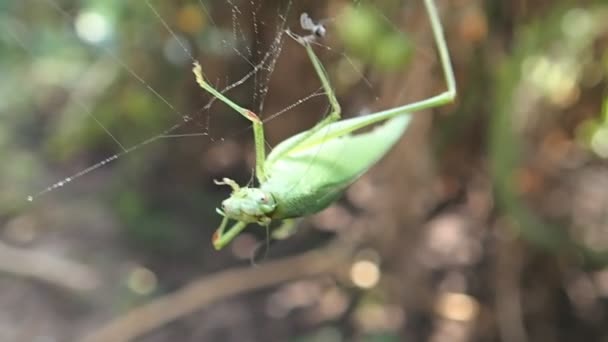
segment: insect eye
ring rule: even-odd
[[[261,196],[263,197],[260,197],[259,201],[263,203],[267,203],[268,202],[268,198],[265,196]]]

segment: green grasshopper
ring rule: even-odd
[[[295,135],[281,142],[266,156],[263,125],[261,119],[253,112],[236,104],[206,82],[199,64],[195,62],[193,70],[197,82],[202,88],[250,121],[253,129],[256,158],[255,174],[259,183],[258,187],[242,187],[232,180],[227,178],[215,183],[229,186],[233,189],[230,197],[222,202],[221,209],[215,209],[224,218],[213,236],[212,241],[214,247],[219,250],[228,244],[252,222],[267,228],[273,220],[283,220],[285,228],[291,226],[294,219],[319,212],[338,199],[345,189],[382,158],[399,139],[409,124],[412,112],[436,107],[452,102],[457,94],[452,67],[437,10],[433,0],[423,0],[428,14],[447,86],[447,91],[427,99],[360,117],[341,120],[341,109],[322,64],[311,47],[311,42],[325,33],[324,28],[315,24],[304,13],[301,18],[302,28],[312,30],[311,36],[300,36],[290,33],[293,38],[304,47],[327,95],[331,108],[330,114],[310,129]],[[350,133],[383,121],[387,122],[370,131],[358,134]],[[229,220],[238,221],[226,231]]]

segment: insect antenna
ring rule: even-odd
[[[267,258],[271,246],[279,240],[271,238],[269,226],[267,224],[266,229],[266,236],[265,240],[258,243],[254,249],[250,258],[250,262],[252,266],[258,266],[259,262]]]
[[[250,173],[250,177],[245,187],[252,187],[254,185],[255,177],[255,168],[251,168]]]

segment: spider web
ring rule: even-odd
[[[248,67],[240,76],[223,79],[210,80],[223,92],[227,93],[249,82],[254,88],[249,102],[261,113],[264,109],[264,102],[269,88],[268,84],[283,45],[283,36],[291,3],[287,2],[276,10],[276,17],[273,23],[260,22],[257,14],[263,6],[263,1],[251,1],[244,4],[230,0],[221,6],[220,10],[230,9],[230,32],[214,20],[210,8],[201,0],[190,5],[189,11],[200,11],[199,15],[204,14],[203,20],[208,21],[208,29],[215,38],[215,52],[225,56],[240,58]],[[212,143],[214,139],[210,135],[212,114],[210,109],[216,100],[208,97],[208,102],[195,112],[186,112],[171,100],[171,96],[161,93],[160,88],[147,79],[143,72],[111,47],[100,42],[94,46],[103,66],[110,64],[113,71],[117,70],[127,76],[132,87],[137,86],[143,90],[144,96],[153,97],[158,106],[164,107],[164,115],[178,119],[167,128],[134,143],[125,143],[133,138],[129,135],[119,135],[97,117],[85,94],[75,89],[69,94],[66,107],[74,107],[73,112],[81,112],[81,116],[88,116],[99,130],[114,143],[118,151],[99,161],[28,196],[27,200],[32,201],[38,197],[61,187],[124,156],[161,139],[193,137],[207,137]],[[190,69],[188,65],[195,61],[193,39],[184,34],[164,17],[158,3],[151,0],[143,2],[149,11],[148,16],[165,29],[165,57],[171,60],[189,73]],[[103,19],[98,12],[81,9],[73,15],[74,9],[55,0],[39,0],[36,4],[56,13],[61,18],[60,25],[66,27],[72,41],[94,39],[79,31],[79,22],[88,20],[92,30],[99,29]],[[15,21],[6,27],[8,35],[26,57],[33,63],[40,57],[25,37],[28,26],[21,24],[28,21],[25,17],[23,21]],[[276,32],[267,47],[260,40],[260,26],[272,25]],[[61,120],[59,126],[63,126],[78,123],[71,119]],[[191,126],[188,133],[182,133],[187,127]],[[75,26],[76,30],[69,30],[71,25]],[[109,80],[101,84],[113,82]],[[90,69],[95,69],[95,63]]]
[[[265,105],[272,76],[284,46],[285,30],[298,26],[299,13],[293,13],[291,1],[283,1],[280,6],[260,0],[245,1],[227,0],[221,3],[196,0],[174,7],[155,0],[149,0],[122,8],[122,15],[144,16],[145,27],[107,28],[115,18],[101,7],[82,7],[69,1],[51,0],[29,0],[20,5],[10,6],[4,27],[3,41],[21,60],[16,69],[29,76],[14,87],[26,90],[4,105],[10,110],[18,108],[25,112],[31,105],[31,98],[42,84],[44,95],[57,97],[39,101],[45,106],[52,100],[60,102],[49,108],[36,108],[38,116],[48,116],[47,126],[35,132],[35,142],[42,144],[46,138],[52,145],[56,135],[64,138],[59,143],[57,160],[76,160],[76,172],[71,172],[63,166],[55,173],[72,175],[53,182],[46,165],[32,165],[31,170],[20,178],[26,183],[47,183],[26,197],[32,201],[159,140],[191,138],[198,143],[202,140],[211,144],[228,136],[246,134],[247,127],[215,137],[210,133],[216,130],[214,118],[225,113],[216,113],[216,100],[199,89],[195,96],[206,99],[194,112],[183,102],[184,96],[175,94],[188,83],[174,81],[173,92],[169,91],[149,68],[154,68],[153,63],[170,64],[176,74],[187,75],[175,79],[193,81],[189,65],[198,59],[202,63],[208,80],[229,97],[240,87],[247,87],[248,99],[236,98],[237,102],[246,103],[268,122],[311,99],[325,95],[320,88],[273,112],[266,114]],[[45,51],[37,46],[30,23],[35,17],[27,10],[51,12],[55,18],[49,23],[49,36],[61,36],[56,45],[68,45],[70,49]],[[126,83],[118,91],[130,93],[134,104],[114,107],[112,96],[122,97],[112,86],[117,82]],[[218,59],[238,59],[243,66],[237,70],[214,71]],[[72,60],[74,52],[81,61],[74,66],[59,65],[57,69],[70,71],[68,75],[53,74],[53,58],[67,64]],[[107,142],[94,155],[106,154],[97,161],[91,161],[89,144],[100,137]],[[147,54],[162,51],[164,61],[156,62]],[[364,75],[344,52],[336,52],[346,59],[357,73]],[[87,34],[86,25],[90,30],[103,31],[105,25],[106,37],[95,37],[95,32]],[[276,6],[273,18],[262,17],[269,10],[263,6]],[[196,33],[180,22],[179,16],[191,26],[202,25]],[[142,32],[158,35],[157,39],[142,38]],[[118,113],[107,116],[108,108],[121,108]],[[58,88],[61,93],[58,97],[48,88]],[[373,90],[370,81],[362,77],[368,88]],[[26,128],[32,130],[37,123],[30,122]],[[138,58],[131,57],[132,51],[139,51]],[[29,73],[22,72],[26,67],[35,70]],[[126,41],[133,42],[125,47],[119,46]],[[273,29],[273,35],[268,37],[269,28]],[[41,76],[36,73],[41,70],[47,73]],[[147,103],[138,108],[138,101]],[[316,44],[329,50],[328,46]]]

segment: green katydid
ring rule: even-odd
[[[341,114],[341,109],[322,64],[311,47],[311,41],[325,33],[324,28],[315,26],[305,14],[301,17],[302,28],[312,30],[312,35],[303,37],[291,34],[304,48],[310,59],[326,93],[331,107],[331,113],[309,130],[297,134],[283,141],[266,156],[263,125],[261,119],[253,112],[236,104],[205,81],[199,64],[195,63],[193,70],[199,86],[252,122],[256,156],[255,174],[259,183],[259,187],[241,187],[233,180],[226,178],[216,184],[229,185],[233,189],[230,197],[222,202],[221,209],[215,210],[224,217],[211,242],[218,251],[228,244],[248,225],[253,223],[268,227],[273,220],[283,220],[287,226],[294,219],[321,211],[337,199],[344,190],[386,154],[402,135],[408,125],[412,112],[439,106],[452,102],[457,94],[452,67],[437,10],[433,0],[424,0],[431,25],[447,87],[445,92],[424,100],[371,114],[339,121]],[[369,132],[357,134],[352,132],[382,121],[387,121]],[[226,231],[229,220],[238,221]]]

